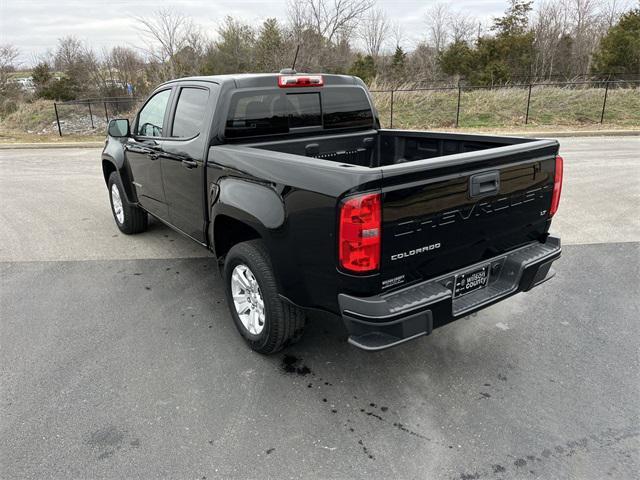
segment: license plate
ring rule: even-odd
[[[487,265],[472,271],[457,275],[455,279],[455,284],[454,297],[462,296],[487,286],[489,277],[489,265]]]

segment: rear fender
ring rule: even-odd
[[[279,252],[277,233],[284,223],[285,217],[282,200],[274,190],[266,186],[240,179],[225,178],[219,182],[219,192],[215,201],[211,208],[210,222],[208,231],[209,237],[209,245],[220,262],[223,259],[231,245],[248,239],[259,238],[263,241],[271,257],[276,280],[280,291],[281,285],[280,280],[281,260]],[[227,225],[227,222],[218,222],[223,216],[243,224],[256,233],[256,235],[250,235],[246,238],[242,236],[235,238],[235,233],[222,231],[216,232],[217,225]],[[228,236],[232,235],[231,243],[221,244],[224,251],[217,251],[216,235]]]
[[[270,242],[273,231],[279,229],[285,222],[285,211],[282,199],[274,189],[258,183],[236,178],[223,178],[218,182],[215,196],[210,199],[212,203],[209,228],[209,242],[215,254],[219,256],[215,251],[215,233],[216,218],[221,215],[226,216],[243,223],[255,230],[266,243]]]
[[[235,211],[237,220],[245,220],[257,226],[263,230],[272,230],[281,227],[285,220],[285,209],[282,197],[277,193],[275,189],[258,183],[236,178],[223,178],[218,183],[218,192],[217,199],[214,204],[214,210],[219,209]]]

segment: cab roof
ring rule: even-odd
[[[233,74],[202,76],[193,76],[176,79],[165,82],[162,85],[192,81],[209,82],[220,84],[234,84],[235,88],[243,88],[262,87],[277,86],[278,77],[284,75],[279,73],[245,73],[241,74]],[[345,75],[309,73],[301,73],[299,71],[296,75],[306,76],[307,75],[321,75],[324,81],[324,85],[353,85],[361,83],[357,77]]]

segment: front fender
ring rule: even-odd
[[[137,197],[131,181],[131,174],[126,159],[124,149],[124,143],[126,140],[117,139],[109,136],[102,153],[102,162],[109,162],[119,174],[122,181],[127,199],[130,203],[137,203]],[[105,175],[105,181],[109,181],[108,180]]]
[[[124,166],[125,160],[124,149],[124,145],[122,141],[118,139],[112,137],[108,137],[103,150],[102,155],[102,159],[111,161],[116,167],[119,171]]]

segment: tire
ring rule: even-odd
[[[116,224],[121,231],[126,234],[135,234],[143,232],[147,229],[148,223],[148,214],[141,208],[136,205],[131,204],[127,201],[121,179],[117,172],[112,172],[108,181],[108,189],[111,208]]]
[[[278,294],[277,284],[273,272],[268,254],[262,242],[258,240],[254,240],[237,244],[231,249],[226,257],[224,271],[225,291],[229,308],[236,327],[251,349],[262,354],[272,354],[297,341],[302,337],[305,323],[305,316],[304,311],[282,300]],[[247,318],[246,313],[239,312],[238,304],[234,300],[234,287],[237,294],[240,283],[236,279],[234,284],[234,272],[242,278],[250,281],[250,288],[244,291],[254,291],[253,307],[249,307],[249,311],[263,312],[262,320],[254,321],[248,320],[251,329],[246,326]],[[248,297],[241,295],[235,296],[240,299]],[[262,299],[262,308],[259,307]],[[242,314],[245,320],[240,319]],[[255,282],[251,281],[251,276]]]

